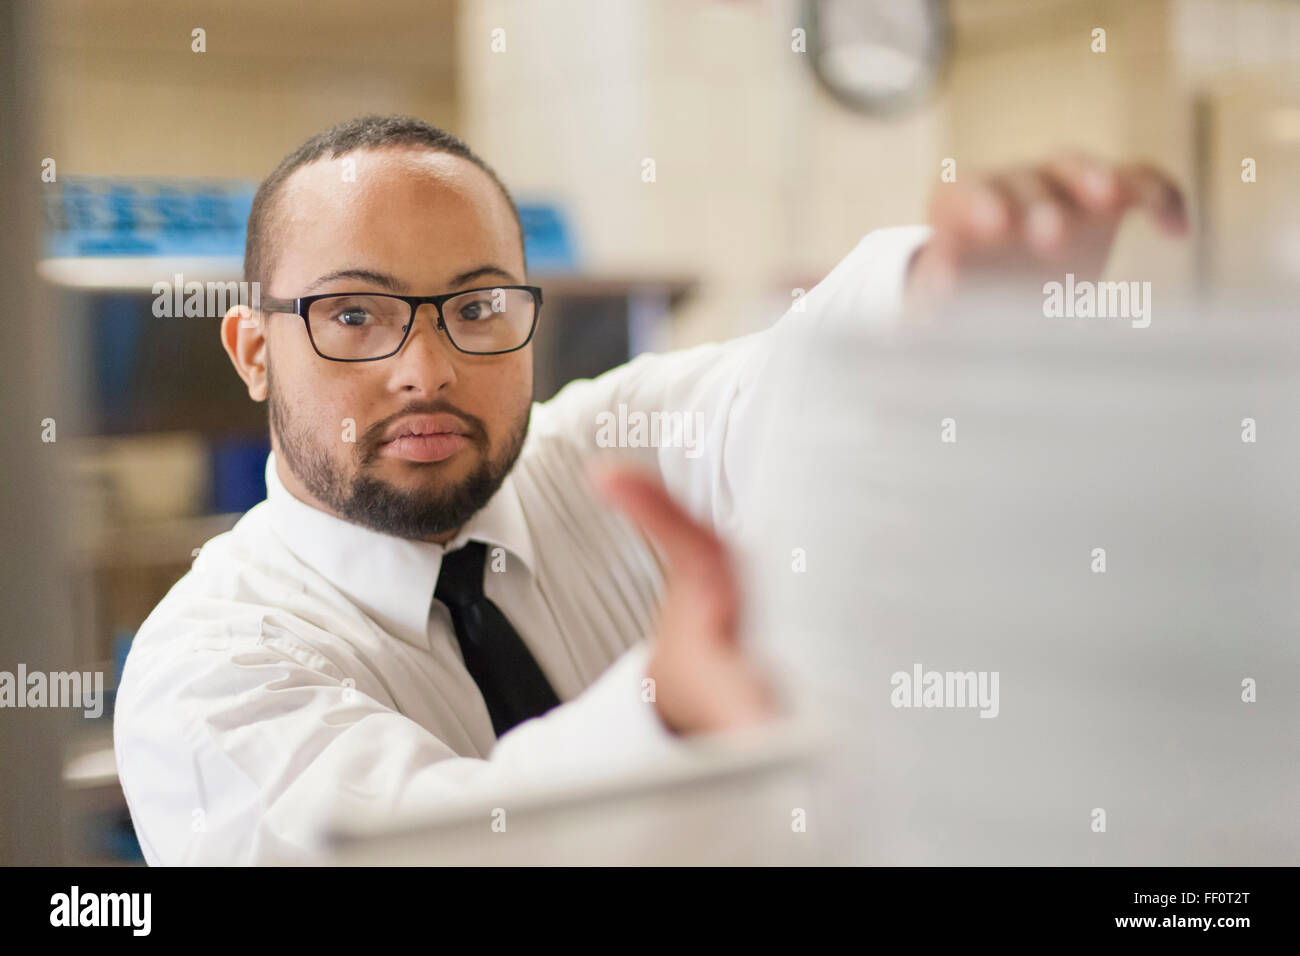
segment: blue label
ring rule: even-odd
[[[256,186],[242,181],[121,179],[108,177],[70,177],[46,188],[46,250],[50,257],[89,256],[206,256],[243,257],[246,224]]]

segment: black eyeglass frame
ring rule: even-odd
[[[383,360],[399,353],[413,328],[416,314],[422,304],[432,304],[438,315],[437,328],[446,334],[449,342],[461,353],[473,355],[495,355],[506,354],[526,347],[534,336],[543,302],[542,289],[536,286],[518,285],[495,285],[428,296],[411,296],[380,292],[351,292],[318,294],[294,299],[261,298],[258,309],[266,314],[277,312],[298,315],[303,321],[312,347],[318,356],[329,361],[344,362],[366,362]],[[410,306],[410,316],[404,328],[402,338],[392,352],[371,358],[346,359],[324,355],[317,346],[312,335],[308,316],[311,305],[323,299],[355,297],[361,296],[383,297],[401,300]],[[469,351],[456,344],[445,323],[442,309],[443,303],[457,297],[476,292],[490,292],[499,289],[525,290],[530,293],[534,301],[534,313],[531,327],[523,343],[513,348],[489,352]]]

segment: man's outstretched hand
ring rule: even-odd
[[[670,731],[683,734],[721,731],[758,723],[776,716],[777,708],[770,684],[739,642],[740,591],[727,548],[711,529],[695,521],[673,501],[655,479],[635,470],[605,468],[591,472],[593,484],[610,502],[626,513],[659,548],[665,559],[665,588],[647,674],[654,682],[658,714]]]
[[[1014,286],[1039,295],[1044,281],[1061,281],[1068,271],[1079,280],[1098,281],[1122,218],[1131,209],[1143,209],[1167,235],[1184,236],[1190,231],[1182,193],[1169,176],[1149,164],[1112,164],[1082,152],[1066,151],[1045,162],[940,185],[935,191],[928,214],[932,237],[913,258],[905,284],[908,313],[929,316],[938,305],[966,292],[996,286]]]

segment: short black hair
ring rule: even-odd
[[[497,174],[461,140],[447,131],[416,118],[394,114],[362,116],[333,126],[313,136],[286,157],[259,186],[255,194],[248,220],[244,261],[244,281],[256,281],[264,285],[274,261],[274,251],[269,234],[275,205],[283,183],[297,169],[324,157],[337,158],[357,150],[406,145],[418,146],[464,158],[486,172],[503,194],[518,226],[521,246],[524,242],[523,228],[515,202]]]

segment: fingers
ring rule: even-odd
[[[991,178],[990,184],[999,194],[1006,206],[1018,239],[1033,252],[1041,256],[1055,252],[1065,247],[1080,225],[1081,209],[1075,202],[1069,189],[1065,188],[1042,168],[1027,167]]]
[[[1121,191],[1117,174],[1110,165],[1094,157],[1076,150],[1068,150],[1057,154],[1044,164],[1044,172],[1053,179],[1059,188],[1070,196],[1078,208],[1103,216],[1111,216],[1120,214]]]
[[[1033,167],[1023,167],[961,185],[956,184],[938,191],[930,211],[930,221],[936,227],[937,255],[955,262],[968,258],[989,258],[1013,248],[1025,247],[1037,255],[1048,255],[1065,247],[1077,227],[1081,212],[1071,193],[1044,170]]]
[[[971,182],[956,183],[938,190],[934,195],[928,215],[929,221],[937,227],[936,232],[955,235],[962,240],[978,244],[995,244],[1008,239],[1012,222],[1005,198],[982,178]]]
[[[1156,167],[1145,162],[1119,167],[1117,173],[1125,205],[1145,210],[1157,226],[1174,235],[1185,235],[1190,228],[1182,192],[1172,180]]]
[[[928,217],[936,228],[938,258],[956,261],[971,257],[990,257],[1018,247],[1041,259],[1056,258],[1082,237],[1085,242],[1109,241],[1122,215],[1131,208],[1144,209],[1161,229],[1179,236],[1190,230],[1180,188],[1159,169],[1144,163],[1116,166],[1077,150],[1066,150],[1041,164],[1021,167],[937,190]]]
[[[711,595],[723,605],[735,604],[736,586],[726,547],[711,529],[697,522],[676,503],[656,479],[631,469],[606,467],[592,470],[590,476],[598,491],[627,514],[661,549],[668,564],[669,579],[690,584]]]

